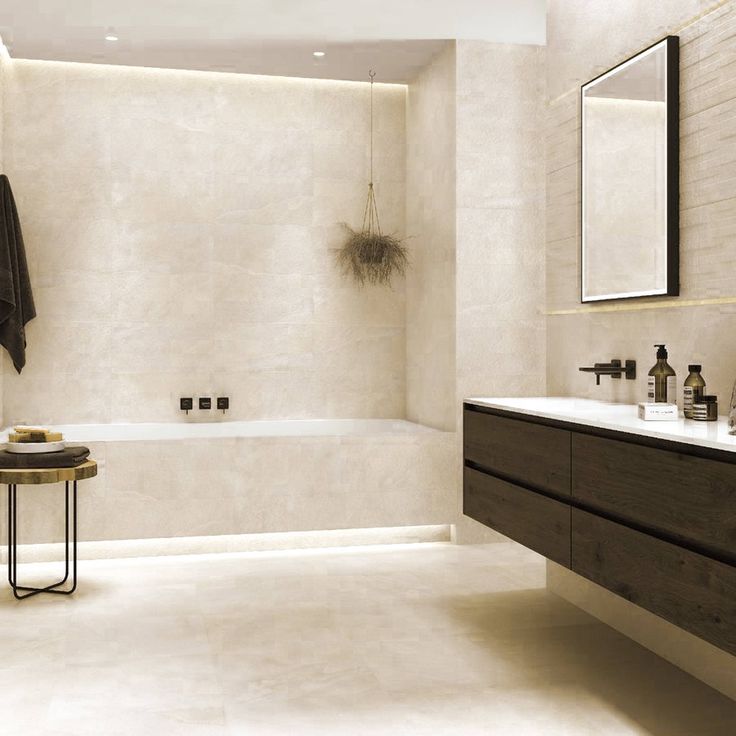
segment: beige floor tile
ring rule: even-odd
[[[736,704],[544,589],[544,560],[516,545],[506,543],[483,546],[438,544],[291,552],[81,562],[79,592],[71,599],[43,597],[17,603],[6,588],[0,591],[0,735],[135,736],[139,734],[198,736],[422,735],[645,736],[732,736],[736,731]],[[24,580],[55,573],[53,565],[26,565],[19,568]]]

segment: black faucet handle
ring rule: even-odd
[[[189,397],[181,397],[180,400],[180,411],[184,411],[188,414],[193,408],[193,398]]]

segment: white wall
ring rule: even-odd
[[[334,249],[341,242],[340,220],[359,226],[368,189],[368,84],[14,60],[7,64],[5,79],[5,168],[12,182],[23,222],[38,313],[28,330],[28,364],[20,378],[5,368],[4,397],[6,422],[85,422],[177,420],[179,395],[230,395],[233,418],[292,417],[402,417],[405,410],[405,287],[359,289],[343,280],[334,266]],[[405,198],[405,86],[376,85],[376,183],[385,229],[403,235]]]

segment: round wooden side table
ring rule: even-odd
[[[21,600],[42,593],[70,595],[76,590],[77,584],[77,482],[97,475],[97,463],[91,459],[75,467],[61,468],[0,469],[0,484],[8,485],[8,579],[16,599]],[[65,576],[57,582],[41,588],[18,585],[17,574],[17,486],[22,485],[34,485],[49,484],[65,482]],[[70,569],[70,484],[72,484],[72,574],[71,587],[67,589],[60,589],[68,582]]]

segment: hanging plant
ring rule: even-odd
[[[370,180],[361,230],[355,230],[345,223],[342,224],[347,234],[346,240],[337,253],[338,263],[346,276],[351,277],[361,286],[367,283],[373,284],[390,285],[393,275],[404,275],[408,262],[408,250],[399,237],[382,233],[373,179],[373,164],[374,160],[373,145],[374,126],[373,115],[373,87],[375,72],[370,71]]]

